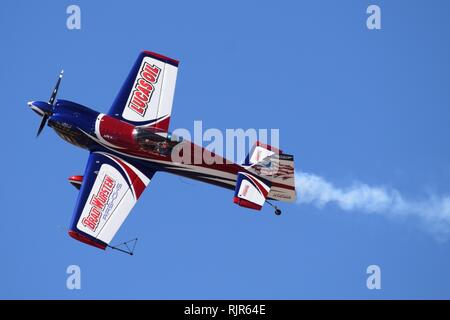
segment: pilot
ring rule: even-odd
[[[167,141],[163,141],[159,143],[158,144],[158,152],[162,155],[168,155],[170,150],[169,149],[169,143]]]
[[[146,137],[142,139],[140,144],[143,149],[152,152],[154,152],[155,146],[155,141],[154,141],[148,137]]]

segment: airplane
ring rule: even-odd
[[[79,190],[79,192],[68,233],[72,238],[97,248],[104,250],[108,247],[132,254],[131,250],[123,250],[111,245],[111,241],[146,188],[157,171],[166,172],[220,186],[234,191],[233,202],[242,207],[258,210],[266,203],[275,208],[275,214],[280,215],[282,211],[268,200],[275,200],[291,202],[296,200],[294,176],[294,157],[257,140],[242,164],[236,164],[187,140],[172,135],[169,131],[173,100],[179,61],[150,51],[143,51],[139,55],[107,114],[98,112],[77,103],[56,98],[63,74],[62,70],[48,102],[36,101],[27,102],[30,108],[42,117],[37,133],[38,137],[47,124],[64,140],[74,145],[89,150],[89,156],[84,174],[71,176],[68,181]],[[182,156],[182,161],[175,157],[177,149]],[[202,155],[200,161],[194,158],[197,153]]]

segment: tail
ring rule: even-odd
[[[257,141],[248,156],[244,165],[246,165],[248,170],[253,172],[259,177],[270,182],[270,191],[267,196],[268,199],[279,200],[279,201],[292,202],[296,200],[294,156],[287,154],[276,148]]]

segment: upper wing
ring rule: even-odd
[[[178,66],[178,61],[149,51],[145,51],[140,54],[138,58],[115,100],[108,114],[129,122],[135,125],[143,125],[153,127],[163,132],[167,132],[169,125],[175,88]]]
[[[72,219],[69,235],[78,240],[102,249],[105,249],[115,235],[153,176],[154,171],[143,169],[139,169],[135,166],[116,156],[105,152],[92,152],[89,157],[82,184]]]

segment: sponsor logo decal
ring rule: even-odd
[[[287,194],[278,193],[274,193],[272,194],[273,198],[279,198],[288,199],[292,199],[292,196],[291,196]]]
[[[99,224],[103,209],[108,202],[115,185],[116,185],[116,181],[111,177],[106,174],[103,180],[97,193],[93,195],[93,196],[89,203],[91,206],[88,216],[82,219],[82,224],[86,227],[95,232]]]
[[[120,189],[122,188],[122,184],[118,183],[117,184],[115,188],[110,197],[110,200],[105,207],[102,219],[106,221],[109,217],[110,215],[113,211],[115,203],[115,200],[118,198]]]
[[[154,91],[154,86],[158,81],[161,69],[155,65],[152,65],[146,62],[144,62],[140,70],[138,78],[137,77],[133,91],[127,107],[131,109],[137,113],[141,116],[144,117],[148,106],[151,100],[152,95]]]
[[[258,163],[261,159],[261,150],[259,149],[257,151],[256,160]]]
[[[247,194],[249,189],[249,185],[245,185],[244,188],[243,193],[242,191],[242,196],[244,196],[244,198]]]

